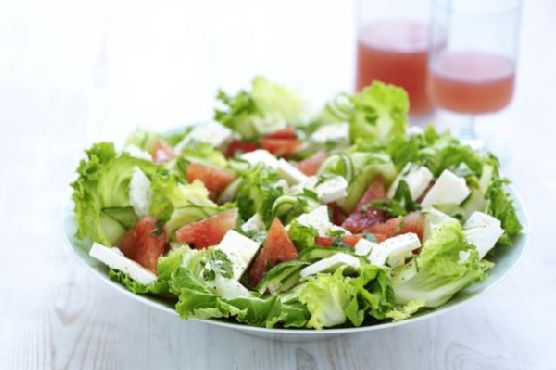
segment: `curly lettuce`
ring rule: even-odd
[[[234,318],[238,321],[251,325],[271,328],[277,325],[288,327],[304,327],[309,315],[307,310],[303,305],[296,303],[287,304],[282,302],[277,295],[271,296],[259,297],[250,293],[238,282],[225,278],[220,271],[211,270],[211,273],[207,274],[207,266],[214,266],[214,261],[209,262],[210,250],[198,251],[193,251],[184,256],[182,266],[173,272],[170,285],[171,291],[179,298],[175,309],[182,318],[212,319],[223,318]],[[221,291],[224,286],[228,291]]]
[[[115,207],[130,207],[129,194],[129,185],[135,168],[139,168],[148,176],[152,176],[156,169],[155,165],[149,161],[135,157],[125,153],[118,154],[112,143],[101,142],[93,145],[90,149],[86,150],[86,158],[81,161],[77,169],[78,178],[71,183],[73,191],[74,212],[78,229],[76,235],[79,239],[89,238],[94,242],[113,246],[127,229],[120,221],[103,211]]]
[[[352,144],[358,141],[367,141],[384,144],[393,140],[405,138],[408,119],[409,102],[407,93],[403,89],[390,85],[379,82],[374,82],[371,86],[352,96],[353,111],[349,120],[349,139]]]
[[[486,270],[490,267],[489,263],[480,259],[478,251],[470,244],[466,242],[460,221],[449,217],[440,217],[430,228],[429,235],[424,244],[420,255],[415,258],[412,262],[393,270],[390,282],[394,295],[396,304],[406,304],[415,300],[423,301],[425,307],[435,308],[447,302],[451,297],[470,284],[486,277]]]
[[[216,109],[214,118],[225,126],[233,130],[240,135],[243,140],[254,140],[260,136],[288,126],[298,126],[304,122],[306,113],[306,105],[301,96],[294,90],[272,82],[262,77],[257,77],[251,81],[251,91],[242,90],[234,95],[229,95],[223,91],[218,92],[217,98],[222,104],[222,109]]]

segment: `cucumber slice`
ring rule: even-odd
[[[336,202],[345,212],[350,213],[357,204],[371,183],[375,176],[380,175],[385,179],[387,187],[396,177],[397,173],[396,169],[392,163],[386,163],[382,164],[375,164],[364,167],[357,175],[353,181],[349,185],[347,190],[348,194],[347,197]]]
[[[186,224],[210,217],[224,210],[219,207],[209,206],[188,205],[188,206],[179,207],[175,208],[172,214],[171,218],[166,225],[167,231],[171,234],[180,227]]]
[[[119,222],[112,218],[106,215],[102,215],[99,219],[100,228],[101,228],[110,246],[116,245],[119,240],[126,230]]]
[[[298,200],[295,196],[287,195],[283,195],[276,199],[276,200],[273,205],[272,210],[273,215],[279,217],[280,215],[287,214],[289,210],[290,210],[296,206],[298,202]]]
[[[217,202],[221,203],[232,202],[234,199],[237,192],[239,186],[241,182],[241,178],[237,178],[228,185],[220,195]]]
[[[344,253],[354,255],[354,250],[350,248],[325,247],[319,247],[315,246],[315,247],[306,248],[298,255],[298,260],[305,262],[314,262],[320,259],[332,256],[338,253]]]
[[[120,207],[117,206],[113,207],[106,207],[102,208],[102,212],[120,223],[124,228],[128,229],[132,227],[137,223],[138,219],[134,210],[132,206],[122,206]]]
[[[352,181],[355,175],[355,167],[351,156],[345,153],[339,153],[328,157],[321,166],[317,174],[320,175],[325,172],[343,176],[348,182]]]
[[[474,189],[462,205],[453,207],[446,209],[442,209],[442,207],[436,207],[438,208],[449,216],[461,218],[462,222],[466,220],[470,217],[473,212],[478,211],[484,211],[486,206],[486,201],[482,193],[478,190]]]
[[[299,279],[299,271],[310,263],[297,260],[292,260],[290,261],[281,263],[275,266],[269,271],[265,275],[257,287],[257,289],[262,295],[267,291],[273,294],[286,291],[290,289],[298,283]]]

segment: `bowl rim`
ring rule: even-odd
[[[334,328],[326,328],[321,330],[292,328],[294,329],[260,327],[214,319],[200,319],[192,318],[187,320],[199,321],[218,326],[245,332],[250,332],[254,334],[267,334],[309,336],[317,336],[336,335],[365,332],[386,329],[418,322],[449,312],[477,298],[496,286],[507,277],[519,262],[523,255],[531,229],[530,220],[524,204],[514,185],[510,184],[506,188],[510,193],[523,228],[518,236],[519,240],[515,240],[510,248],[520,247],[512,264],[498,275],[495,280],[484,286],[482,290],[460,301],[448,306],[444,305],[433,309],[429,309],[416,316],[405,320],[380,322],[376,324],[358,327]],[[71,220],[75,227],[71,195],[72,188],[69,188],[62,200],[60,210],[60,227],[66,247],[70,253],[75,258],[91,273],[96,276],[114,289],[148,306],[165,312],[182,320],[174,309],[154,300],[147,295],[141,295],[135,294],[127,289],[122,285],[109,279],[107,270],[102,272],[89,265],[84,258],[77,254],[76,248],[82,248],[74,243],[74,237],[67,232],[66,221]],[[488,281],[493,276],[488,275],[484,281]],[[471,287],[479,282],[475,282],[467,287]],[[87,253],[87,259],[91,259]]]

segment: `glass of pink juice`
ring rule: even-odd
[[[410,113],[414,116],[421,116],[431,112],[433,107],[426,89],[428,70],[427,66],[428,58],[428,16],[429,6],[428,1],[420,0],[391,0],[386,7],[384,2],[379,0],[359,0],[357,6],[358,25],[357,36],[357,59],[355,88],[359,91],[370,85],[376,80],[400,86],[408,92],[410,100]]]
[[[516,54],[522,2],[518,0],[467,0],[459,2],[451,0],[436,0],[433,5],[432,17],[430,25],[431,35],[429,46],[428,75],[428,90],[431,101],[438,107],[463,116],[464,120],[459,133],[461,139],[476,140],[473,122],[475,115],[497,112],[511,103],[514,87]],[[442,39],[441,47],[434,43]]]

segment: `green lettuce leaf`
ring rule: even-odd
[[[81,161],[77,169],[78,178],[71,183],[73,191],[74,212],[78,228],[76,236],[81,239],[89,237],[92,241],[107,245],[114,245],[125,231],[125,227],[122,223],[103,212],[103,208],[120,207],[126,207],[130,205],[129,198],[129,183],[136,167],[140,169],[149,177],[155,172],[157,166],[149,161],[131,156],[125,153],[121,154],[115,152],[114,144],[102,142],[94,145],[86,151],[86,158]]]
[[[242,174],[241,179],[236,191],[235,199],[241,218],[247,220],[258,212],[261,216],[267,228],[270,226],[273,218],[273,205],[276,199],[283,194],[283,188],[276,186],[280,178],[275,171],[265,166],[260,165],[248,169]]]
[[[358,141],[366,141],[384,144],[396,139],[405,139],[408,116],[409,102],[407,93],[402,89],[397,87],[379,82],[374,82],[371,86],[352,96],[353,112],[349,121],[349,138],[350,142],[354,143]]]
[[[176,164],[179,173],[184,174],[188,163],[198,163],[214,167],[223,168],[227,167],[227,161],[221,151],[215,149],[212,144],[205,142],[192,142],[183,148],[183,149],[176,162]]]
[[[172,278],[172,274],[181,266],[184,255],[190,252],[192,250],[186,245],[182,245],[173,249],[165,256],[159,257],[157,269],[157,280],[149,286],[149,293],[158,294],[168,296],[173,296],[170,290],[170,282]]]
[[[505,191],[504,187],[507,181],[500,179],[496,179],[491,182],[486,193],[486,213],[501,220],[501,225],[504,230],[504,234],[499,239],[498,243],[502,245],[512,245],[512,238],[524,229],[517,216],[516,211],[509,193]]]
[[[124,286],[127,289],[137,295],[142,295],[150,293],[150,285],[146,285],[138,282],[132,279],[129,275],[122,271],[110,269],[109,272],[109,278],[113,281],[118,282]]]
[[[157,141],[162,140],[172,147],[182,140],[189,131],[191,131],[192,127],[186,127],[185,129],[170,131],[165,133],[161,133],[139,129],[135,130],[126,140],[125,145],[134,145],[139,148],[147,152],[151,152],[155,145]]]
[[[318,236],[318,232],[314,228],[302,225],[297,222],[297,220],[293,220],[289,225],[288,235],[292,241],[300,251],[310,247],[314,246],[314,242],[316,237]]]
[[[181,265],[184,255],[191,251],[186,245],[182,245],[169,252],[166,256],[163,256],[158,259],[157,280],[147,286],[132,279],[129,275],[122,271],[110,269],[109,272],[109,276],[111,280],[119,282],[129,290],[136,294],[148,294],[159,295],[169,297],[175,297],[170,291],[170,282],[173,272],[177,270]]]
[[[283,128],[287,125],[296,126],[303,123],[306,109],[304,101],[297,92],[286,87],[274,83],[262,77],[257,77],[252,80],[250,91],[242,90],[233,96],[219,90],[217,97],[224,107],[215,111],[215,119],[236,132],[245,140],[254,140],[262,134]]]
[[[339,268],[332,274],[318,274],[309,278],[309,280],[300,287],[299,291],[298,298],[301,303],[306,304],[312,316],[306,325],[310,328],[319,329],[336,326],[345,323],[348,318],[346,315],[346,307],[350,314],[350,318],[355,320],[354,325],[361,322],[358,314],[353,315],[354,307],[347,307],[356,295],[356,289],[350,283],[349,278],[343,277],[343,269]]]
[[[465,241],[461,224],[453,218],[446,217],[438,219],[428,232],[429,236],[422,248],[421,254],[410,263],[393,270],[391,280],[391,284],[397,304],[406,304],[412,301],[423,301],[426,307],[437,307],[448,301],[452,296],[471,283],[485,278],[489,263],[481,261],[477,250]]]
[[[178,296],[178,301],[176,305],[176,310],[181,317],[186,318],[211,319],[224,318],[233,318],[238,321],[251,325],[271,328],[277,325],[282,325],[286,327],[303,327],[308,319],[308,312],[303,305],[296,303],[287,304],[282,302],[277,295],[262,297],[258,297],[252,294],[230,298],[225,298],[217,293],[213,285],[212,274],[206,274],[209,265],[210,253],[208,249],[200,252],[193,251],[186,255],[181,267],[173,272],[170,286],[172,292]]]
[[[290,125],[297,125],[303,120],[306,108],[304,100],[297,91],[281,85],[272,82],[265,78],[258,76],[252,82],[252,87],[251,94],[254,101],[260,112],[264,114],[275,114],[281,117]]]

